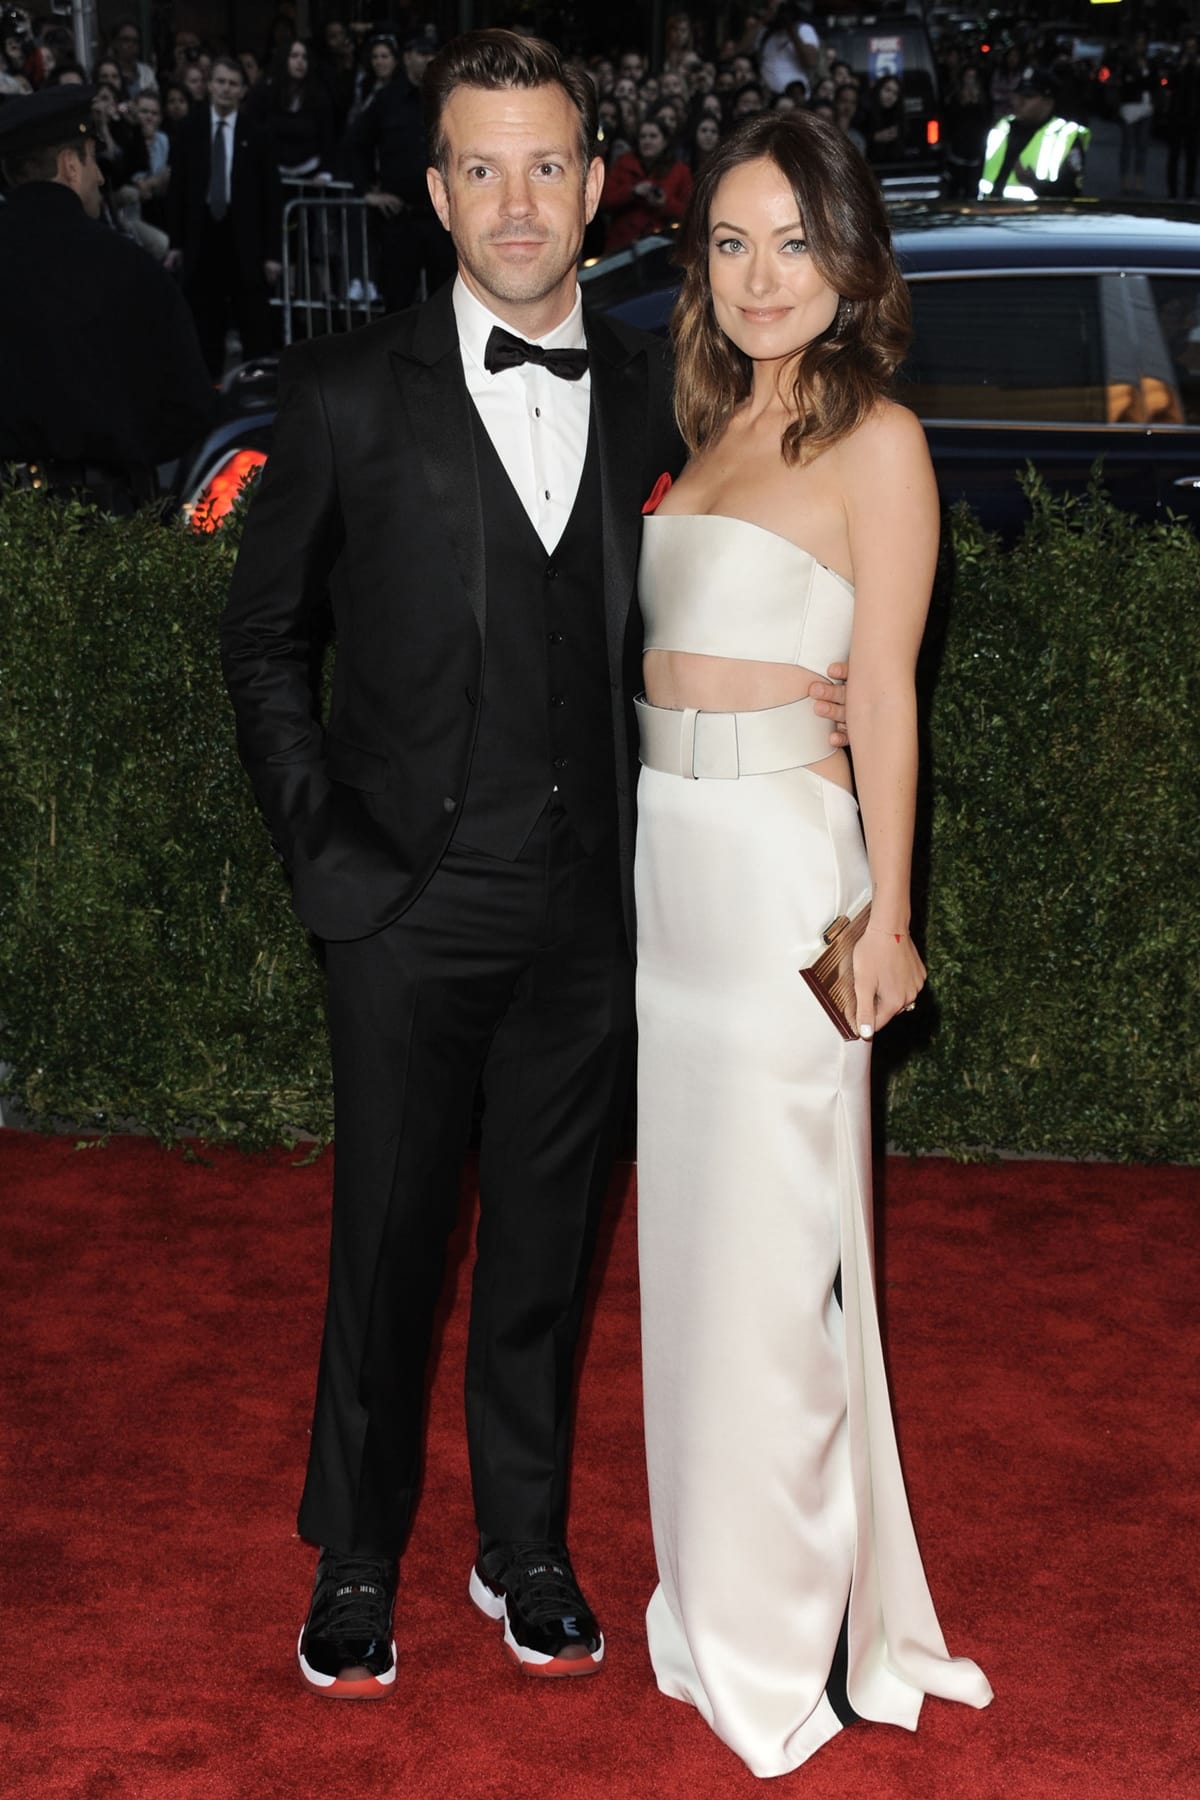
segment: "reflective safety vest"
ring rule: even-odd
[[[1056,180],[1069,153],[1078,143],[1081,153],[1086,151],[1091,135],[1088,128],[1059,116],[1052,116],[1030,140],[1009,172],[998,198],[1019,201],[1033,201],[1039,197],[1037,191],[1023,180],[1031,172],[1038,183],[1051,183]],[[1006,155],[1010,129],[1014,121],[1011,117],[1000,121],[992,128],[987,140],[984,165],[978,191],[979,199],[990,197]]]

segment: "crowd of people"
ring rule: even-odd
[[[80,86],[91,89],[102,216],[181,281],[211,374],[223,373],[230,326],[246,359],[276,347],[284,198],[300,191],[354,193],[368,207],[367,260],[357,233],[342,283],[351,306],[397,311],[450,276],[453,256],[428,195],[420,83],[438,44],[432,25],[412,32],[333,17],[307,40],[286,11],[276,16],[264,45],[210,44],[183,27],[154,54],[131,17],[117,21],[89,69],[78,64],[71,32],[58,15],[35,17],[10,7],[0,13],[0,98]],[[584,253],[599,257],[682,220],[694,181],[733,127],[751,115],[805,111],[833,122],[882,174],[914,151],[918,123],[900,71],[854,69],[796,0],[769,0],[731,35],[719,39],[685,11],[668,16],[660,57],[633,46],[574,59],[597,91],[605,180]],[[1150,134],[1168,136],[1168,191],[1193,196],[1200,157],[1200,56],[1195,36],[1165,65],[1138,35],[1089,63],[1040,27],[1019,28],[995,42],[958,24],[933,37],[940,86],[944,192],[968,200],[985,191],[1025,199],[1026,167],[1013,165],[1051,112],[1079,124],[1057,176],[1036,192],[1078,192],[1089,114],[1099,105],[1121,120],[1121,182],[1132,191],[1143,187]],[[996,123],[1015,113],[1009,141],[999,141]]]
[[[181,28],[158,57],[150,55],[133,18],[119,20],[90,70],[77,63],[71,33],[56,15],[35,18],[11,8],[0,15],[0,97],[71,83],[93,85],[105,214],[157,259],[184,271],[209,361],[219,367],[221,318],[233,314],[249,355],[268,345],[267,291],[278,262],[282,182],[345,183],[371,206],[370,293],[352,270],[352,299],[398,308],[449,275],[449,253],[427,197],[419,88],[437,44],[431,26],[403,38],[394,28],[332,18],[307,42],[284,13],[275,18],[266,46],[216,46]],[[682,219],[693,180],[733,124],[754,113],[806,110],[833,121],[876,166],[902,160],[911,127],[900,77],[885,70],[873,82],[838,56],[796,0],[770,0],[733,35],[714,42],[685,11],[670,14],[658,63],[636,47],[582,59],[598,93],[606,182],[586,252],[601,255]],[[1051,77],[1057,111],[1084,124],[1101,96],[1122,120],[1121,176],[1130,191],[1143,187],[1149,134],[1157,127],[1169,138],[1169,192],[1194,194],[1200,141],[1200,60],[1192,37],[1169,67],[1149,59],[1144,35],[1089,63],[1032,25],[998,42],[957,27],[934,38],[940,75],[946,192],[957,199],[977,196],[992,126],[1012,110],[1022,73],[1032,65]],[[198,113],[212,134],[215,112],[238,123],[235,147],[254,167],[255,216],[235,218],[215,276],[194,236],[208,229],[187,183],[209,178]],[[229,183],[231,212],[246,215],[242,181]]]

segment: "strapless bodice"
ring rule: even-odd
[[[645,517],[639,573],[639,592],[647,649],[801,666],[822,673],[830,663],[848,659],[853,615],[854,587],[790,540],[749,521],[725,515],[650,514]]]

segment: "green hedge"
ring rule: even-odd
[[[1185,527],[1146,527],[1113,510],[1100,494],[1059,502],[1032,485],[1032,520],[1020,544],[1007,551],[963,515],[953,523],[951,588],[931,639],[939,654],[929,719],[927,944],[932,998],[880,1043],[890,1063],[888,1134],[900,1148],[1198,1159],[1197,1091],[1200,1006],[1195,922],[1198,847],[1194,735],[1200,544]],[[215,654],[215,628],[236,546],[237,524],[205,540],[146,516],[124,522],[12,492],[0,500],[0,1060],[11,1066],[6,1086],[40,1123],[137,1124],[165,1137],[184,1130],[256,1147],[301,1131],[327,1137],[331,1119],[320,975],[238,766]]]

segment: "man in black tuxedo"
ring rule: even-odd
[[[245,93],[245,77],[235,58],[221,55],[214,60],[210,80],[210,101],[194,110],[177,135],[172,148],[168,209],[170,243],[166,268],[181,271],[183,291],[191,307],[210,373],[219,378],[224,368],[226,330],[231,320],[236,325],[245,357],[265,354],[272,344],[268,289],[279,278],[282,196],[268,133],[238,112]]]
[[[632,859],[641,630],[635,591],[641,506],[660,474],[680,465],[664,346],[582,312],[575,265],[603,183],[592,86],[544,43],[487,30],[456,40],[426,75],[433,203],[457,250],[459,277],[420,307],[346,336],[301,343],[283,360],[275,444],[249,517],[221,634],[243,758],[307,926],[325,942],[337,1144],[328,1307],[300,1532],[323,1547],[298,1657],[305,1681],[327,1696],[384,1697],[395,1683],[392,1596],[417,1482],[425,1366],[477,1081],[482,1079],[481,1212],[467,1366],[467,1430],[480,1543],[469,1591],[526,1672],[573,1676],[599,1668],[604,1640],[574,1577],[565,1541],[570,1389],[585,1286],[633,1044]],[[328,728],[313,718],[309,676],[313,621],[331,596],[338,649]]]

